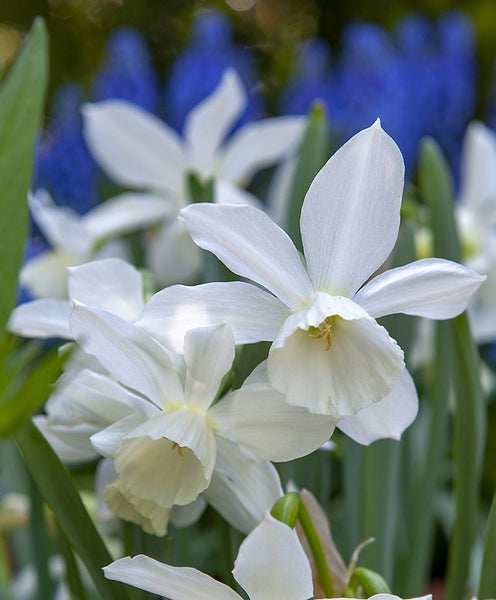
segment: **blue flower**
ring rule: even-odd
[[[82,135],[82,121],[80,113],[80,106],[83,100],[83,92],[79,85],[67,84],[59,88],[55,95],[47,127],[42,136],[37,148],[34,187],[47,189],[59,204],[68,206],[83,214],[96,203],[95,181],[97,170],[96,166],[88,151]]]
[[[235,69],[246,87],[249,97],[249,102],[245,112],[241,117],[238,126],[244,123],[261,117],[264,111],[260,93],[257,89],[258,80],[254,57],[250,51],[233,43],[230,24],[226,17],[217,11],[207,11],[198,15],[194,22],[192,35],[189,43],[173,64],[164,91],[165,120],[178,131],[182,131],[185,118],[192,108],[212,93],[219,83],[225,70],[230,67]]]
[[[107,40],[106,53],[103,63],[96,76],[94,83],[94,99],[98,101],[113,98],[126,100],[150,112],[156,112],[158,103],[159,89],[158,79],[151,62],[147,46],[140,33],[131,28],[121,28],[112,33]]]
[[[330,49],[324,41],[319,39],[310,39],[303,43],[297,51],[296,56],[295,72],[283,93],[280,105],[282,114],[306,114],[316,99],[322,101],[329,110],[331,104],[332,94],[331,55]]]

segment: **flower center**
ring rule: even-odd
[[[316,339],[326,339],[327,343],[325,351],[329,351],[332,346],[332,334],[333,316],[329,316],[316,327],[313,326],[309,327],[308,332],[309,336]]]

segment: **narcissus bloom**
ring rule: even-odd
[[[115,240],[102,243],[108,238],[115,236],[121,232],[121,220],[112,214],[108,215],[108,207],[98,206],[83,216],[68,207],[55,205],[48,193],[42,189],[29,196],[29,205],[32,217],[50,244],[52,248],[40,254],[27,262],[20,271],[19,278],[21,284],[26,287],[33,297],[42,298],[67,298],[67,267],[109,257],[119,257],[124,258],[128,255],[127,250],[122,242]]]
[[[267,515],[260,525],[249,534],[240,547],[233,571],[234,578],[246,592],[250,600],[307,600],[313,597],[313,588],[311,568],[296,533],[285,524]],[[143,555],[139,555],[133,558],[127,557],[116,561],[104,568],[105,576],[110,579],[120,581],[161,596],[165,596],[173,600],[190,600],[194,598],[209,600],[241,600],[241,596],[224,584],[193,568],[169,566]],[[371,597],[375,600],[400,600],[395,595],[379,594]],[[425,596],[422,600],[429,600],[431,596]]]
[[[112,424],[91,436],[91,444],[102,455],[113,460],[118,477],[109,506],[113,510],[131,505],[141,513],[192,503],[201,492],[206,492],[211,503],[216,506],[210,495],[229,477],[233,491],[241,473],[250,473],[245,457],[262,462],[268,460],[290,460],[307,454],[316,449],[330,437],[334,427],[333,419],[322,419],[301,408],[288,406],[283,396],[254,378],[212,406],[220,388],[222,379],[231,367],[234,356],[234,338],[227,324],[187,331],[182,355],[175,357],[143,330],[112,314],[76,305],[71,317],[71,327],[74,337],[85,352],[96,357],[113,379],[131,390],[136,410],[130,411],[129,400],[116,409],[115,403],[100,396],[100,424],[116,413]],[[245,494],[249,498],[266,493],[263,488]],[[75,411],[80,413],[85,407],[77,407]]]
[[[389,396],[405,369],[402,350],[376,319],[385,315],[400,312],[437,319],[451,318],[465,309],[468,300],[484,279],[472,270],[449,261],[438,259],[422,260],[373,276],[391,253],[398,235],[404,171],[403,161],[397,146],[377,123],[357,134],[336,153],[316,176],[305,197],[300,220],[305,262],[288,236],[264,212],[249,206],[197,204],[181,210],[181,217],[196,243],[201,247],[212,252],[234,272],[259,285],[239,282],[209,284],[193,287],[176,286],[159,292],[148,303],[138,324],[167,345],[180,351],[185,330],[226,320],[232,325],[236,343],[243,344],[264,340],[272,341],[267,365],[270,383],[286,396],[288,404],[306,407],[309,411],[341,419],[354,414]]]
[[[128,230],[135,229],[148,218],[149,223],[161,222],[162,226],[148,248],[148,264],[162,283],[193,282],[201,269],[201,256],[177,218],[178,211],[191,201],[188,189],[188,174],[193,173],[203,182],[214,179],[214,198],[216,202],[243,203],[254,201],[253,197],[242,189],[259,169],[275,164],[295,148],[301,139],[305,125],[305,119],[301,117],[278,117],[245,124],[229,140],[225,140],[246,106],[247,98],[242,84],[234,70],[227,70],[215,91],[192,110],[187,117],[184,128],[184,139],[159,119],[131,104],[115,99],[84,107],[85,135],[91,151],[104,170],[121,185],[146,192],[127,193],[124,207],[118,197],[112,200],[114,213],[128,219]]]
[[[113,313],[131,322],[136,321],[141,315],[144,305],[144,291],[142,274],[133,266],[120,258],[109,258],[83,264],[78,266],[66,267],[67,273],[64,277],[66,284],[65,296],[69,299],[55,298],[41,298],[22,304],[15,308],[10,317],[8,324],[9,331],[23,337],[38,338],[58,337],[65,339],[72,339],[69,321],[74,302]]]

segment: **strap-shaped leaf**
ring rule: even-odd
[[[86,510],[73,484],[67,471],[51,447],[33,423],[30,422],[17,432],[15,439],[21,454],[37,486],[45,500],[55,514],[60,529],[86,567],[99,593],[101,600],[127,600],[128,596],[124,586],[105,579],[102,568],[113,561]]]
[[[37,19],[18,57],[0,88],[0,204],[1,208],[0,231],[0,330],[3,330],[8,317],[15,304],[18,272],[22,262],[24,246],[27,230],[27,196],[30,184],[33,165],[33,151],[35,138],[40,125],[48,74],[47,37],[45,26],[41,19]]]
[[[479,368],[477,351],[472,340],[467,316],[465,312],[451,321],[451,329],[454,342],[454,386],[456,402],[453,443],[456,512],[455,523],[449,547],[447,600],[462,600],[466,595],[471,553],[476,533],[479,502],[479,492],[482,458],[485,435],[485,413],[479,378]],[[429,139],[423,143],[420,161],[420,182],[425,199],[431,208],[435,255],[460,262],[461,255],[453,207],[453,187],[448,166],[436,142]]]

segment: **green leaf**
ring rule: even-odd
[[[39,490],[56,517],[60,529],[86,567],[100,595],[101,600],[128,600],[128,594],[122,585],[105,579],[102,568],[110,563],[112,559],[98,533],[82,502],[78,493],[73,484],[67,471],[51,447],[33,423],[29,422],[17,432],[15,439],[21,454]]]
[[[330,137],[328,123],[325,108],[317,102],[310,112],[307,128],[300,147],[297,163],[287,203],[287,213],[285,217],[284,228],[290,236],[298,249],[302,250],[302,244],[299,224],[301,209],[305,195],[313,179],[329,157]]]
[[[495,567],[496,563],[496,494],[495,492],[490,511],[485,538],[481,574],[479,585],[478,598],[482,599],[487,598],[496,598],[496,571]]]
[[[0,331],[3,329],[16,300],[17,278],[22,261],[27,228],[27,196],[30,184],[33,164],[33,151],[36,134],[40,126],[48,74],[47,37],[45,26],[41,19],[37,19],[15,62],[0,89],[0,174],[2,215],[0,221],[0,278],[1,284],[0,309]]]
[[[11,379],[5,388],[4,386],[9,373],[4,364],[0,377],[0,394],[0,410],[2,417],[0,424],[0,437],[7,437],[11,435],[30,417],[33,412],[45,402],[51,390],[51,386],[56,380],[60,374],[63,361],[58,354],[54,351],[40,361],[28,374],[19,386],[11,385],[17,380]]]
[[[479,368],[477,351],[472,340],[467,316],[465,313],[450,321],[451,333],[454,344],[454,371],[455,411],[453,444],[455,495],[455,524],[449,546],[448,565],[448,583],[447,600],[461,600],[466,595],[471,553],[476,535],[479,503],[479,494],[485,427],[484,405],[479,378]],[[420,160],[420,181],[424,197],[431,208],[435,255],[460,262],[461,253],[456,227],[453,205],[453,186],[448,166],[435,141],[429,139],[423,142]]]

